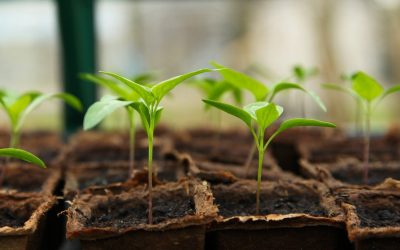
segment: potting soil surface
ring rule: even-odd
[[[260,215],[302,213],[318,216],[327,216],[327,211],[320,205],[320,201],[318,196],[307,194],[289,194],[286,196],[281,196],[273,193],[261,192],[260,199]],[[213,191],[215,201],[219,209],[219,214],[225,217],[238,216],[256,215],[256,193],[240,192],[232,192],[232,190],[225,190],[214,186]]]
[[[118,197],[110,197],[107,203],[99,204],[92,212],[92,216],[84,223],[89,227],[110,227],[123,228],[130,227],[141,224],[148,224],[148,202],[147,198],[140,199],[124,200],[118,199]],[[174,190],[165,195],[165,193],[161,196],[155,193],[153,199],[153,223],[156,224],[170,219],[179,218],[189,215],[195,215],[195,205],[192,197],[188,195],[182,190]]]
[[[352,202],[356,207],[357,215],[360,220],[360,226],[363,227],[372,227],[370,228],[378,227],[395,226],[400,227],[400,196],[388,195],[384,196],[374,195],[360,195],[358,199]]]
[[[6,226],[15,228],[23,226],[26,221],[30,218],[32,214],[39,205],[40,201],[30,200],[27,202],[10,200],[6,199],[1,201],[0,208],[0,227]]]

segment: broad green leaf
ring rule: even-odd
[[[237,117],[243,121],[247,126],[251,128],[251,122],[252,118],[250,114],[246,112],[246,111],[232,105],[226,104],[221,102],[210,100],[203,100],[205,103],[215,107],[227,113]]]
[[[306,89],[302,86],[298,84],[294,83],[286,82],[282,82],[277,84],[273,87],[273,88],[270,95],[269,101],[273,101],[273,99],[275,96],[277,94],[282,91],[290,89],[296,89],[304,92],[309,95],[322,110],[326,112],[326,108],[324,104],[321,100],[318,95],[317,95],[313,92]]]
[[[263,130],[263,131],[279,118],[283,112],[283,108],[280,106],[278,106],[273,103],[269,103],[268,105],[260,108],[255,111],[257,119],[257,123],[261,130]]]
[[[109,115],[119,108],[128,106],[129,105],[133,103],[132,101],[123,101],[116,99],[111,99],[111,97],[107,97],[107,98],[101,100],[91,105],[87,111],[84,117],[84,130],[87,130],[92,128],[99,124],[99,123]]]
[[[352,81],[352,88],[360,97],[368,102],[372,101],[383,93],[383,87],[374,79],[370,76],[362,72],[358,72],[353,76]]]
[[[268,106],[271,103],[263,101],[261,102],[257,102],[251,103],[245,106],[244,106],[243,110],[247,112],[254,120],[258,120],[257,119],[256,111],[261,108]]]
[[[46,166],[44,162],[36,156],[31,153],[28,152],[20,149],[12,148],[2,148],[4,149],[0,149],[0,156],[6,157],[10,157],[15,158],[31,163],[39,166],[43,168],[46,168]]]
[[[61,99],[62,100],[73,108],[79,111],[82,111],[82,105],[78,98],[77,98],[73,95],[66,93],[56,93],[54,94],[43,94],[36,96],[32,102],[23,110],[19,118],[17,126],[17,130],[20,130],[21,126],[23,125],[24,121],[29,113],[31,112],[41,104],[46,101],[53,98]]]
[[[134,82],[144,85],[146,85],[155,80],[157,75],[155,72],[146,72],[144,73],[138,74],[132,77],[131,80]]]
[[[290,128],[302,126],[306,126],[325,127],[332,127],[332,128],[336,127],[336,125],[332,123],[318,120],[313,119],[297,118],[291,118],[293,119],[289,119],[281,123],[281,124],[277,131],[279,133]]]
[[[216,83],[210,91],[207,96],[207,99],[214,100],[220,100],[223,95],[227,92],[231,90],[233,90],[232,86],[224,81],[219,81],[221,82]]]
[[[149,104],[153,103],[155,99],[153,94],[152,93],[150,88],[141,85],[126,78],[114,73],[110,72],[108,72],[100,71],[100,72],[115,78],[117,79],[128,86],[134,91],[148,104]]]
[[[236,103],[236,104],[241,106],[243,103],[243,95],[242,91],[238,88],[237,87],[233,87],[232,91],[233,97]]]
[[[210,63],[219,70],[220,73],[227,82],[241,89],[245,89],[251,92],[255,99],[258,101],[264,100],[267,95],[269,91],[269,89],[261,82],[247,75],[229,68],[223,66],[214,62]]]
[[[157,99],[159,101],[167,94],[179,84],[188,79],[196,75],[201,74],[207,72],[211,72],[215,70],[205,68],[207,69],[202,69],[198,70],[171,78],[167,80],[161,82],[155,85],[151,88],[151,90],[153,94]]]
[[[345,93],[350,95],[357,100],[359,100],[359,97],[351,88],[347,87],[337,84],[327,83],[322,84],[322,86],[323,88],[337,91]]]
[[[80,77],[85,80],[92,82],[108,89],[116,95],[117,95],[122,98],[129,101],[134,101],[138,100],[139,96],[135,93],[132,94],[132,90],[125,85],[122,85],[112,80],[94,74],[84,73],[79,75],[81,76]]]
[[[17,124],[20,119],[22,116],[22,112],[28,108],[35,99],[41,96],[41,93],[37,92],[27,92],[18,97],[8,108],[11,115],[11,118],[14,124]]]

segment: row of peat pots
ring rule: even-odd
[[[0,191],[0,249],[225,249],[400,249],[400,183],[394,179],[400,179],[400,140],[392,134],[372,140],[368,185],[363,184],[362,140],[358,138],[349,138],[338,132],[332,134],[320,129],[295,129],[282,134],[266,153],[262,176],[259,213],[256,213],[257,167],[258,156],[248,159],[253,146],[252,139],[245,131],[233,130],[218,132],[202,129],[174,132],[162,127],[157,131],[154,143],[154,167],[156,174],[153,179],[153,224],[148,224],[147,151],[147,141],[144,132],[137,133],[133,176],[130,174],[129,153],[129,138],[127,134],[104,132],[82,132],[72,137],[67,145],[63,145],[57,135],[49,133],[28,133],[22,137],[20,146],[42,157],[48,165],[48,169],[42,169],[17,161],[3,160],[1,167],[4,176]],[[7,134],[0,134],[0,144],[7,144]]]

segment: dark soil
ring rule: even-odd
[[[356,206],[357,215],[360,219],[361,223],[360,224],[361,227],[380,227],[393,226],[400,227],[400,195],[389,194],[385,195],[379,194],[360,194],[357,199],[353,200],[351,203]]]
[[[148,212],[147,197],[136,200],[121,200],[116,197],[110,197],[107,203],[99,204],[92,212],[92,217],[86,221],[86,226],[91,227],[111,227],[122,228],[131,227],[136,225],[148,223],[147,218]],[[158,193],[154,193],[153,202],[153,223],[156,224],[170,219],[179,218],[189,215],[195,215],[195,205],[192,197],[188,195],[182,190],[177,190],[167,193],[169,194],[160,196]]]
[[[30,218],[33,212],[37,209],[41,202],[41,200],[36,198],[20,198],[8,196],[1,196],[0,211],[0,227],[8,226],[15,228],[23,226],[26,221]]]
[[[342,169],[339,171],[331,171],[334,178],[341,181],[345,183],[352,184],[361,185],[365,184],[363,178],[363,169],[356,169],[350,166],[348,167],[350,168]],[[369,168],[369,176],[367,185],[375,185],[383,182],[385,179],[390,177],[396,179],[400,179],[400,168],[396,169],[390,168],[392,169],[379,168],[381,169],[373,169]]]
[[[262,189],[260,199],[260,215],[275,214],[280,214],[301,213],[310,214],[316,216],[326,216],[327,212],[320,204],[319,196],[308,193],[295,193],[288,189],[285,196],[274,192],[269,192]],[[253,193],[246,190],[237,190],[227,189],[222,185],[217,185],[212,187],[212,188],[216,203],[219,209],[219,214],[225,217],[237,216],[256,215],[256,188]]]
[[[5,168],[5,177],[2,184],[1,189],[5,189],[16,190],[20,192],[38,192],[43,191],[42,188],[45,183],[48,179],[50,175],[50,170],[38,168],[37,166],[26,164],[21,164],[21,165],[14,163],[12,166],[8,165]],[[2,169],[5,166],[0,166]]]
[[[363,151],[364,143],[362,139],[356,138],[349,139],[335,142],[325,143],[323,145],[313,146],[309,151],[308,160],[313,163],[325,163],[334,162],[341,158],[350,157],[354,157],[360,160],[363,160]],[[371,140],[370,162],[381,161],[396,161],[400,160],[399,155],[399,151],[398,144],[390,140],[377,138]]]

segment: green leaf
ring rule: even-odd
[[[297,65],[293,67],[293,71],[294,75],[297,79],[298,81],[303,82],[309,78],[313,76],[317,75],[318,71],[316,67],[308,68],[308,69],[300,65]]]
[[[384,99],[387,96],[397,92],[400,92],[400,85],[397,85],[393,86],[389,88],[385,91],[384,92],[380,98],[380,99]]]
[[[283,108],[280,106],[278,106],[273,103],[269,103],[268,105],[260,108],[256,110],[256,114],[257,120],[258,125],[263,131],[279,118],[283,112]]]
[[[0,156],[6,157],[10,157],[15,158],[31,163],[39,166],[43,168],[46,168],[46,166],[44,162],[36,156],[26,151],[20,149],[12,148],[2,148],[4,149],[0,149]]]
[[[360,97],[354,92],[351,88],[347,87],[337,84],[327,83],[325,83],[321,85],[321,86],[326,89],[333,90],[341,92],[348,94],[357,100],[359,100]]]
[[[82,111],[82,105],[78,98],[70,94],[66,93],[57,93],[53,94],[45,94],[37,95],[34,99],[22,112],[18,120],[17,126],[16,129],[19,130],[23,124],[28,114],[38,107],[39,105],[48,100],[54,98],[60,99],[62,100],[73,108],[79,111]]]
[[[154,122],[155,126],[158,124],[161,118],[162,110],[163,112],[163,107],[158,107],[155,113],[155,118]]]
[[[136,101],[140,98],[139,97],[136,93],[132,94],[132,92],[130,88],[129,88],[125,85],[121,85],[118,83],[112,80],[94,74],[84,73],[79,75],[81,76],[80,77],[85,80],[92,82],[108,89],[116,95],[126,100],[131,101]]]
[[[139,74],[138,74],[132,77],[131,79],[132,81],[140,84],[143,85],[149,84],[151,82],[155,80],[157,75],[156,72],[147,72]]]
[[[23,111],[27,109],[27,108],[37,97],[41,96],[41,93],[37,92],[27,92],[18,97],[17,98],[8,108],[10,113],[13,124],[17,124],[23,115],[22,114]]]
[[[290,89],[296,89],[304,92],[309,95],[322,110],[326,112],[327,110],[324,104],[321,100],[318,95],[317,95],[313,92],[308,90],[302,86],[296,83],[285,82],[281,82],[281,83],[276,84],[273,88],[270,95],[269,101],[273,101],[273,99],[275,96],[277,94],[282,91]]]
[[[238,88],[243,89],[245,89],[251,92],[254,97],[256,101],[261,101],[265,99],[269,91],[269,89],[261,82],[247,75],[242,73],[213,62],[211,64],[218,69],[220,73],[227,82],[233,85]]]
[[[203,100],[205,103],[215,107],[227,113],[237,117],[243,121],[247,126],[251,128],[251,122],[252,118],[250,114],[246,112],[246,111],[232,105],[226,104],[221,102],[210,100]]]
[[[97,125],[109,115],[119,108],[128,106],[129,105],[133,103],[133,101],[122,101],[114,98],[114,99],[108,96],[109,97],[103,98],[101,100],[91,105],[87,111],[84,118],[84,130],[87,130],[92,128],[96,126]]]
[[[257,102],[251,103],[245,106],[244,106],[243,110],[247,112],[253,119],[257,121],[257,118],[256,111],[261,108],[265,107],[270,104],[269,103],[264,101],[260,102]]]
[[[332,127],[332,128],[336,127],[336,125],[332,123],[318,120],[313,119],[295,118],[291,118],[293,119],[289,119],[281,123],[280,127],[278,128],[277,132],[280,133],[290,128],[302,126],[306,126],[323,127]]]
[[[153,94],[152,93],[150,88],[141,85],[126,78],[114,73],[110,72],[108,72],[100,71],[100,72],[115,78],[122,82],[123,83],[128,86],[134,91],[148,104],[149,104],[153,103],[155,99]]]
[[[215,70],[205,68],[207,69],[203,69],[197,70],[192,72],[177,76],[161,82],[155,85],[151,88],[151,90],[153,94],[157,99],[159,101],[168,93],[179,84],[188,79],[196,75],[208,72],[214,71]]]
[[[358,72],[353,76],[352,81],[352,88],[360,97],[368,102],[372,101],[383,93],[383,87],[374,79],[370,76],[366,74],[363,72]]]

